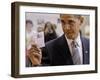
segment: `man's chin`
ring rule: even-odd
[[[74,41],[75,37],[71,35],[67,35],[68,40],[69,39],[73,39]]]
[[[74,40],[74,38],[70,37],[67,38],[70,39]]]

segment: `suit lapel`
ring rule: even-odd
[[[60,39],[61,42],[59,42],[59,46],[61,50],[61,54],[62,53],[64,59],[62,59],[66,61],[66,65],[69,64],[67,65],[72,65],[73,63],[70,51],[68,45],[68,44],[66,40],[64,34]]]
[[[60,46],[59,46],[61,50],[62,52],[63,50],[63,54],[64,58],[63,56],[64,60],[66,60],[66,64],[70,64],[69,65],[73,64],[73,63],[70,51],[68,45],[67,41],[66,40],[64,34],[60,39],[61,42],[59,42]],[[89,41],[82,37],[81,38],[82,44],[83,58],[83,64],[89,64],[89,47],[88,49],[89,46],[88,45]]]
[[[84,40],[86,39],[81,37],[82,44],[83,54],[83,64],[89,64],[89,52],[87,42],[88,41]]]
[[[66,61],[66,66],[68,64],[68,65],[72,65],[73,64],[72,57],[71,57],[71,54],[69,49],[68,44],[65,38],[65,36],[64,35],[60,38],[60,40],[59,40],[60,42],[58,43],[59,44],[60,50],[61,52],[60,53],[62,53],[64,62]],[[81,41],[82,41],[82,51],[83,51],[83,64],[89,64],[89,48],[88,48],[89,46],[88,46],[89,41],[82,37],[81,37]],[[63,51],[63,52],[62,52]]]

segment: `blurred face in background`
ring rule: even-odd
[[[54,31],[54,27],[52,23],[48,22],[45,24],[44,31],[44,33],[47,34],[52,34]]]
[[[78,15],[62,14],[61,14],[60,18],[61,16],[62,28],[65,35],[68,39],[73,39],[74,41],[75,37],[76,39],[78,35],[81,27],[81,25],[83,22],[83,17]]]
[[[26,23],[26,30],[27,32],[31,32],[33,27],[33,25],[32,21],[27,20]]]

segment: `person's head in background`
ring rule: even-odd
[[[83,16],[79,15],[69,14],[61,14],[60,17],[61,18],[62,28],[65,35],[68,39],[72,39],[72,40],[76,39],[80,31],[81,26],[84,20]]]
[[[44,34],[46,35],[47,34],[51,34],[55,32],[55,28],[53,24],[50,22],[46,22],[44,28]]]
[[[33,27],[33,24],[31,20],[26,20],[26,30],[27,32],[31,32]]]
[[[56,25],[51,23],[52,22],[46,22],[44,28],[44,30],[45,42],[49,41],[58,37],[57,36],[55,29],[56,29]]]

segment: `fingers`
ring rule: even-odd
[[[33,66],[40,65],[41,61],[41,60],[36,59],[38,58],[32,58],[31,61]]]
[[[32,45],[32,48],[27,51],[27,55],[31,61],[33,65],[40,65],[41,64],[41,60],[42,56],[41,51],[36,45]]]
[[[32,50],[32,52],[36,52],[40,53],[41,50],[39,50],[41,49],[36,46],[38,45],[32,45],[32,48],[28,50],[31,52]]]
[[[32,49],[30,50],[29,50],[27,55],[31,57],[39,58],[43,57],[42,56],[40,49],[39,51]]]
[[[35,52],[36,53],[33,52],[31,53],[30,53],[27,55],[31,58],[35,58],[39,59],[43,56],[42,55]]]
[[[42,61],[34,56],[33,57],[29,56],[29,58],[32,63],[32,65],[39,65],[41,62]]]
[[[28,55],[28,56],[31,61],[33,65],[40,65],[41,63],[41,54],[36,53],[32,53]]]

